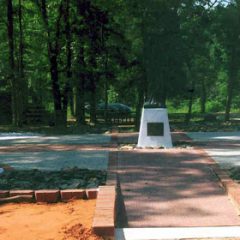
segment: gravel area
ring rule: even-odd
[[[91,170],[83,169],[73,168],[71,169],[67,169],[59,171],[50,171],[28,170],[8,170],[3,172],[0,176],[0,189],[4,190],[13,189],[31,189],[35,190],[40,189],[70,189],[93,188],[97,187],[100,185],[105,185],[106,179],[106,175],[107,175],[106,171]]]

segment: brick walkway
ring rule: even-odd
[[[120,191],[122,195],[119,199],[118,227],[170,227],[193,226],[223,226],[240,225],[240,219],[237,214],[236,210],[223,191],[219,186],[218,181],[213,173],[203,152],[195,149],[172,149],[170,150],[148,150],[122,151],[118,153],[118,175],[121,188]]]

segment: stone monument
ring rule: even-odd
[[[173,147],[172,142],[168,117],[167,109],[165,108],[151,106],[144,106],[143,110],[142,111],[141,121],[138,142],[137,146],[145,148],[146,147],[160,147],[171,148]]]

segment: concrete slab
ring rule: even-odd
[[[240,132],[188,132],[187,135],[195,141],[230,141],[239,141],[240,139]]]
[[[205,148],[205,149],[209,156],[210,156],[219,164],[221,168],[225,169],[229,169],[233,167],[240,167],[240,149],[238,150],[230,148],[229,149],[215,148]]]
[[[203,227],[181,228],[134,228],[116,229],[115,236],[116,240],[155,240],[190,239],[197,239],[202,238],[206,239],[215,238],[235,238],[240,239],[240,226],[233,226],[231,227]]]
[[[106,170],[108,167],[108,161],[109,155],[108,151],[45,151],[47,152],[41,151],[43,152],[23,152],[5,153],[0,155],[0,164],[7,164],[16,169],[34,169],[50,171],[60,170],[64,168],[71,168],[75,167],[87,169]]]
[[[182,227],[231,226],[240,225],[240,220],[236,210],[218,183],[216,177],[212,172],[205,157],[201,151],[193,149],[189,150],[185,149],[172,149],[170,150],[142,150],[123,152],[119,152],[118,157],[118,173],[126,216],[126,221],[125,226],[132,227]]]
[[[200,132],[198,133],[188,133],[188,136],[192,138],[197,144],[199,143],[202,148],[219,164],[221,168],[226,169],[228,169],[234,167],[239,167],[240,165],[240,132]]]
[[[95,134],[73,135],[61,135],[49,136],[40,134],[30,133],[0,133],[0,145],[8,145],[29,144],[68,144],[72,145],[77,144],[99,144],[110,143],[111,139],[111,136],[106,134]]]

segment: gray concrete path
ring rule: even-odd
[[[56,135],[52,136],[34,133],[0,133],[0,146],[3,145],[3,146],[8,145],[31,144],[65,144],[69,145],[74,144],[103,144],[110,143],[111,141],[111,136],[106,134],[94,134],[72,135]]]
[[[240,132],[202,132],[196,133],[198,132],[194,132],[192,133],[188,133],[188,136],[192,138],[195,143],[195,145],[199,145],[202,148],[219,164],[221,168],[228,169],[234,167],[240,167]]]
[[[107,170],[108,166],[108,161],[109,155],[108,151],[45,151],[29,152],[25,152],[19,151],[21,152],[17,152],[9,153],[10,152],[0,154],[0,164],[7,164],[15,169],[26,170],[35,169],[49,171],[57,171],[63,169],[76,167],[84,169]]]
[[[236,210],[225,194],[222,188],[219,187],[218,181],[208,165],[207,161],[200,151],[192,149],[170,149],[168,150],[143,150],[119,152],[118,157],[118,174],[121,188],[122,200],[121,213],[126,213],[125,216],[118,215],[120,220],[118,223],[119,227],[162,227],[223,226],[229,226],[240,225],[240,219],[237,214]]]
[[[240,132],[188,132],[187,135],[195,141],[205,142],[208,141],[240,141]]]
[[[103,146],[111,143],[111,136],[103,134],[66,135],[57,135],[51,136],[34,133],[0,133],[0,165],[4,165],[6,164],[14,168],[23,170],[28,169],[34,169],[50,171],[55,171],[63,169],[76,167],[86,169],[107,170],[108,167],[109,149]]]

